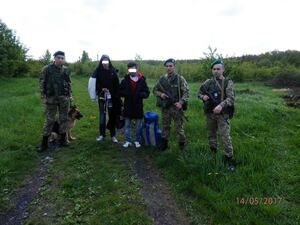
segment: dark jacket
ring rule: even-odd
[[[102,89],[105,88],[109,89],[109,90],[111,94],[112,98],[117,97],[119,97],[118,90],[119,92],[119,79],[117,73],[118,71],[111,65],[111,61],[110,63],[109,70],[104,69],[102,64],[102,60],[100,60],[98,67],[97,67],[92,76],[92,77],[96,78],[96,92],[98,96],[100,96]]]
[[[117,115],[121,115],[121,106],[122,104],[121,99],[119,93],[119,85],[118,70],[113,67],[111,62],[108,56],[103,55],[100,60],[99,64],[95,70],[92,75],[93,78],[96,78],[96,92],[99,98],[100,96],[103,88],[108,88],[111,95],[112,101],[112,109],[110,114],[110,118],[108,122],[107,127],[108,129],[113,128],[114,128],[114,124],[117,117]],[[102,61],[104,60],[104,56],[106,60],[109,60],[109,69],[107,70],[103,68]]]
[[[143,108],[143,99],[145,99],[149,97],[150,92],[146,82],[146,78],[139,73],[139,78],[137,82],[136,83],[135,91],[132,90],[131,83],[130,75],[126,75],[122,81],[121,80],[120,89],[120,96],[125,98],[124,99],[124,108],[123,115],[125,118],[136,119],[142,119],[144,115]]]

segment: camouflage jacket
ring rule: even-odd
[[[215,99],[216,105],[213,106],[219,105],[223,108],[222,112],[226,113],[226,108],[233,106],[234,104],[235,97],[234,92],[234,85],[232,80],[230,79],[225,78],[224,83],[224,96],[222,101],[221,98],[221,92],[222,80],[217,80],[213,78],[209,79],[207,79],[200,87],[198,93],[198,98],[202,100],[204,95],[208,95],[210,98],[210,100],[206,101],[207,103],[212,100],[213,97],[214,101]],[[210,111],[211,111],[211,109],[207,109],[206,105],[204,105],[204,110],[206,113]]]
[[[56,66],[53,63],[46,66],[42,69],[39,81],[40,88],[41,98],[45,98],[63,96],[71,96],[71,85],[70,74],[66,66],[63,66],[60,68]]]
[[[188,102],[189,94],[189,90],[188,85],[186,81],[183,76],[180,75],[175,73],[174,75],[168,76],[168,74],[166,74],[160,77],[160,78],[156,84],[153,89],[153,94],[158,97],[160,97],[162,93],[168,94],[165,92],[171,93],[174,98],[183,105],[184,104]],[[178,88],[178,84],[181,86]],[[178,91],[179,88],[180,92],[179,94]],[[180,80],[178,82],[177,78],[178,79]],[[179,99],[179,95],[180,93],[180,98]]]

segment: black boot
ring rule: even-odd
[[[234,159],[232,158],[234,157],[230,157],[226,156],[224,158],[224,162],[227,166],[228,164],[228,170],[233,171],[235,171],[236,167],[236,163]]]
[[[68,147],[69,146],[69,142],[68,144],[66,137],[66,133],[62,133],[60,138],[59,145],[61,147]]]
[[[168,148],[168,140],[164,138],[162,138],[161,143],[159,146],[159,150],[164,151]]]
[[[216,153],[217,152],[217,148],[213,146],[210,146],[210,149],[212,153]]]
[[[49,136],[43,136],[41,145],[40,146],[37,151],[40,152],[46,151],[48,148],[48,140]]]
[[[179,147],[182,152],[185,148],[185,142],[179,142]]]

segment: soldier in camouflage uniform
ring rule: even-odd
[[[173,118],[176,131],[180,149],[183,150],[186,142],[186,138],[184,133],[183,124],[184,113],[183,110],[185,110],[187,105],[189,92],[188,86],[186,80],[180,75],[175,72],[175,59],[169,59],[165,61],[164,65],[168,73],[160,77],[153,90],[154,95],[157,96],[157,106],[161,108],[162,112],[162,142],[160,146],[160,150],[166,150],[168,147],[168,141],[170,134],[171,122]]]
[[[43,136],[42,143],[38,151],[45,151],[48,147],[48,139],[51,133],[54,124],[56,120],[56,115],[58,110],[59,118],[59,126],[60,140],[59,142],[60,146],[67,146],[68,144],[66,140],[67,120],[70,100],[71,98],[71,84],[70,75],[68,70],[66,66],[64,66],[65,54],[61,51],[57,51],[54,55],[54,62],[44,67],[42,70],[39,83],[40,85],[41,99],[45,106],[45,113],[46,117],[43,130]]]
[[[207,129],[209,146],[212,152],[216,154],[217,148],[217,131],[219,131],[224,152],[224,158],[230,169],[234,170],[233,150],[232,143],[230,135],[230,117],[232,116],[234,104],[234,88],[233,81],[223,76],[224,70],[224,64],[222,60],[215,60],[211,66],[213,76],[211,79],[207,79],[201,86],[198,93],[198,98],[204,101],[204,110],[207,122]]]

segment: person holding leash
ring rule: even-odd
[[[106,128],[109,129],[112,142],[118,143],[116,136],[116,124],[117,116],[120,115],[121,107],[121,100],[119,96],[119,79],[117,74],[118,70],[114,68],[110,59],[108,55],[102,55],[102,56],[97,67],[91,76],[97,81],[94,85],[95,91],[98,97],[99,113],[99,136],[97,136],[96,141],[103,141],[106,135],[105,132]],[[108,112],[109,120],[106,125],[106,112]]]
[[[56,120],[57,111],[59,116],[59,130],[60,138],[59,142],[60,146],[68,146],[66,138],[67,125],[68,113],[71,98],[71,86],[70,73],[68,69],[64,64],[65,60],[65,53],[61,51],[54,52],[54,62],[44,67],[43,68],[40,77],[39,81],[40,87],[41,99],[45,106],[45,115],[46,117],[43,130],[43,136],[41,145],[38,150],[40,152],[44,151],[48,149],[48,139],[51,133],[54,124]]]

